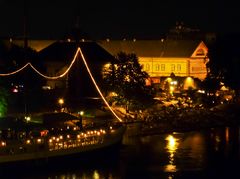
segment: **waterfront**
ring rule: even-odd
[[[77,160],[60,163],[54,163],[47,165],[42,165],[34,167],[27,166],[13,172],[9,167],[9,172],[1,170],[1,178],[21,178],[32,179],[30,178],[42,179],[46,178],[51,179],[63,179],[92,178],[96,179],[101,178],[173,178],[228,178],[234,176],[240,176],[238,169],[240,165],[240,127],[225,127],[200,131],[196,131],[181,133],[176,133],[178,132],[157,135],[143,136],[137,135],[141,124],[130,124],[123,139],[123,145],[119,148],[91,157],[83,161]]]

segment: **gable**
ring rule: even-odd
[[[207,46],[205,45],[203,41],[202,40],[194,51],[192,55],[191,54],[191,58],[205,58],[207,56],[208,50]]]

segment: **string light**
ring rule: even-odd
[[[23,70],[28,66],[29,66],[37,73],[41,76],[47,79],[54,80],[64,77],[69,71],[73,65],[77,58],[78,52],[79,54],[79,49],[78,49],[75,54],[74,57],[69,66],[63,73],[57,76],[47,76],[38,71],[33,65],[29,62],[21,68],[13,72],[7,73],[3,73],[1,74],[0,72],[0,76],[8,76],[13,75]]]
[[[102,99],[107,106],[116,118],[121,122],[122,122],[122,119],[116,114],[107,101],[103,95],[94,78],[90,70],[90,68],[89,68],[84,56],[82,52],[80,47],[78,47],[78,51],[80,52],[82,59],[88,72],[88,73],[90,76],[92,80],[92,81],[94,84],[96,88]]]
[[[85,66],[91,79],[99,94],[106,105],[115,117],[121,122],[122,122],[122,119],[116,114],[107,101],[101,91],[96,82],[94,78],[83,54],[80,47],[79,46],[76,52],[72,61],[67,69],[61,75],[55,76],[47,76],[38,71],[33,65],[29,62],[21,68],[13,72],[7,73],[0,73],[0,76],[6,76],[13,75],[21,71],[27,67],[28,66],[29,66],[37,73],[44,78],[52,80],[56,80],[56,79],[64,77],[69,71],[73,65],[76,60],[79,53],[80,53],[81,56]]]
[[[37,73],[41,76],[47,79],[54,80],[64,77],[69,71],[73,65],[77,58],[77,57],[79,50],[79,48],[76,52],[72,61],[68,68],[65,70],[65,72],[58,76],[50,76],[52,77],[48,76],[47,76],[41,73],[30,63],[30,67]]]
[[[0,73],[0,76],[8,76],[13,75],[21,71],[27,67],[27,66],[32,64],[28,63],[24,65],[24,66],[17,70],[9,73]]]

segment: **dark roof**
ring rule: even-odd
[[[91,41],[85,42],[80,42],[78,43],[74,42],[58,41],[53,43],[39,52],[39,58],[46,62],[49,61],[54,62],[54,61],[58,62],[62,62],[69,63],[71,62],[77,50],[78,46],[80,47],[85,57],[91,61],[89,62],[96,62],[109,61],[113,59],[113,56],[100,46],[96,43]]]
[[[98,44],[100,45],[109,52],[113,55],[115,55],[121,51],[127,53],[135,53],[137,56],[142,57],[190,57],[201,41],[199,40],[178,40],[168,39],[166,40],[135,40],[137,41],[129,40],[123,40],[103,41],[99,41]]]
[[[46,62],[44,65],[47,67],[56,68],[55,71],[59,71],[64,67],[69,66],[73,59],[75,54],[77,51],[78,47],[80,47],[89,67],[94,78],[98,85],[101,86],[102,74],[102,69],[104,65],[113,61],[114,57],[104,49],[95,42],[91,41],[79,42],[78,43],[74,42],[59,41],[52,44],[39,52],[39,56],[40,60]],[[68,90],[69,90],[68,94],[74,102],[69,102],[72,104],[77,104],[76,100],[82,97],[99,96],[99,95],[89,75],[81,56],[79,54],[75,63],[72,67],[68,74]],[[56,65],[54,64],[59,63]]]

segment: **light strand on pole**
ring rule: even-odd
[[[21,71],[27,67],[29,65],[31,65],[29,62],[28,63],[24,65],[24,66],[17,70],[12,72],[6,73],[0,73],[0,76],[8,76],[13,75]]]
[[[104,102],[116,118],[121,122],[122,122],[122,119],[116,114],[107,101],[103,95],[94,78],[90,70],[90,68],[89,68],[85,58],[82,52],[80,47],[78,47],[78,51],[79,51],[83,61],[87,70],[89,75],[90,75],[90,77],[95,86],[97,90]]]
[[[13,72],[7,73],[0,73],[0,76],[8,76],[13,75],[21,71],[28,66],[29,66],[37,73],[41,76],[47,79],[54,80],[64,77],[69,71],[73,65],[76,60],[77,56],[79,52],[79,50],[78,48],[74,56],[74,57],[69,66],[63,73],[57,76],[49,76],[45,75],[40,72],[29,62],[26,64],[21,68]]]
[[[58,76],[47,76],[38,71],[32,64],[30,64],[31,68],[37,73],[41,76],[47,79],[53,80],[57,80],[56,79],[64,77],[69,71],[73,65],[76,60],[79,50],[78,48],[71,63],[67,69],[62,74]]]

